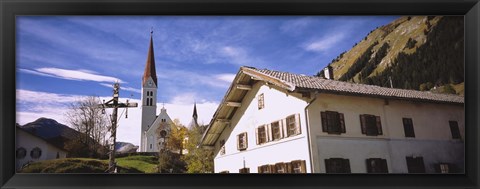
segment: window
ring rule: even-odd
[[[40,157],[42,153],[41,149],[37,147],[35,147],[35,148],[31,150],[30,155],[33,159],[37,159],[40,158]]]
[[[274,173],[275,166],[273,165],[261,165],[263,166],[259,166],[258,169],[258,173]]]
[[[371,115],[363,114],[364,115],[360,115],[361,128],[362,134],[366,134],[368,136],[373,136],[382,135],[382,131],[381,122],[380,116]]]
[[[367,173],[388,173],[388,170],[387,163],[386,159],[376,158],[371,158],[366,160],[367,169]]]
[[[438,173],[455,173],[455,168],[454,164],[444,163],[437,163],[439,164],[435,164],[435,171]]]
[[[331,134],[337,134],[344,133],[346,132],[345,127],[344,121],[344,117],[343,113],[340,113],[332,111],[328,111],[324,112],[321,112],[322,126],[322,131]]]
[[[277,121],[272,123],[271,124],[272,140],[278,140],[282,138],[283,137],[282,134],[282,128],[280,124],[282,122],[278,121]]]
[[[453,140],[454,139],[460,139],[461,137],[458,125],[458,122],[456,121],[449,121],[450,128]]]
[[[409,173],[425,173],[425,169],[423,159],[423,157],[406,157],[408,172]]]
[[[166,119],[161,119],[161,122],[166,122]]]
[[[264,108],[264,94],[263,93],[259,95],[258,98],[258,108],[259,110]]]
[[[350,173],[350,166],[349,161],[348,159],[338,158],[331,158],[329,159],[325,159],[326,174],[327,173]]]
[[[26,156],[26,152],[27,153],[25,148],[21,147],[17,149],[16,152],[16,158],[18,159],[22,159]]]
[[[405,137],[415,137],[414,129],[413,126],[413,122],[411,118],[403,118],[403,122]]]
[[[152,149],[152,144],[150,144],[150,149]]]
[[[221,148],[220,149],[220,155],[224,155],[226,153],[225,148],[225,140],[221,140],[220,143]]]
[[[246,150],[248,146],[247,137],[247,133],[245,132],[243,133],[242,133],[238,135],[237,136],[237,149],[241,151]]]
[[[258,127],[256,130],[257,144],[262,144],[267,142],[268,141],[267,132],[267,127],[265,125]]]
[[[250,173],[250,172],[249,168],[241,168],[243,169],[239,169],[239,173]]]
[[[282,162],[280,163],[276,163],[275,166],[275,172],[278,173],[288,173],[292,171],[287,171],[287,164]]]
[[[292,173],[306,173],[306,169],[305,160],[294,160],[296,161],[292,161],[291,164],[292,169]]]
[[[295,114],[287,117],[286,120],[287,137],[288,137],[302,133],[301,132],[300,127],[300,123],[299,114]]]

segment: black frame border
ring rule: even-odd
[[[480,20],[480,5],[479,0],[368,0],[279,0],[275,1],[267,0],[156,0],[105,0],[101,1],[89,0],[0,0],[0,59],[0,106],[0,188],[162,188],[350,188],[354,187],[363,188],[479,188],[480,149],[478,141],[479,131],[476,126],[479,126],[478,109],[480,105],[478,92],[479,84]],[[318,174],[294,175],[216,174],[152,175],[122,174],[118,175],[88,174],[15,174],[14,161],[15,143],[14,130],[16,109],[15,67],[15,17],[21,15],[465,15],[465,113],[466,125],[474,126],[466,129],[465,151],[466,165],[465,174],[452,175],[401,175],[397,174],[381,175],[366,175],[362,174],[344,175],[322,175]]]

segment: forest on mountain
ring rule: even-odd
[[[373,30],[360,42],[350,50],[341,54],[329,64],[334,70],[335,79],[358,83],[388,87],[426,91],[430,90],[438,92],[463,94],[464,72],[464,21],[462,16],[423,16],[421,17],[402,17],[386,25]],[[316,76],[323,76],[323,70],[318,72]]]

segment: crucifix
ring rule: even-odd
[[[105,108],[113,108],[113,112],[111,116],[111,127],[110,131],[111,131],[110,139],[109,139],[111,142],[110,146],[109,159],[109,166],[107,171],[110,173],[114,173],[116,172],[115,151],[116,135],[117,125],[117,118],[118,108],[126,108],[126,119],[128,115],[128,107],[136,107],[139,105],[136,103],[129,103],[129,100],[126,101],[126,103],[120,103],[118,97],[119,99],[119,94],[120,86],[118,82],[116,82],[113,87],[114,87],[113,94],[113,99],[110,100],[99,105],[102,109],[103,107],[102,113],[105,113]]]

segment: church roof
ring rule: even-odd
[[[149,77],[153,77],[152,78],[156,86],[158,86],[157,81],[156,71],[155,66],[155,59],[153,45],[153,35],[152,37],[153,31],[151,34],[149,48],[146,62],[145,69],[142,81],[142,85],[144,85],[146,81],[147,81]]]

